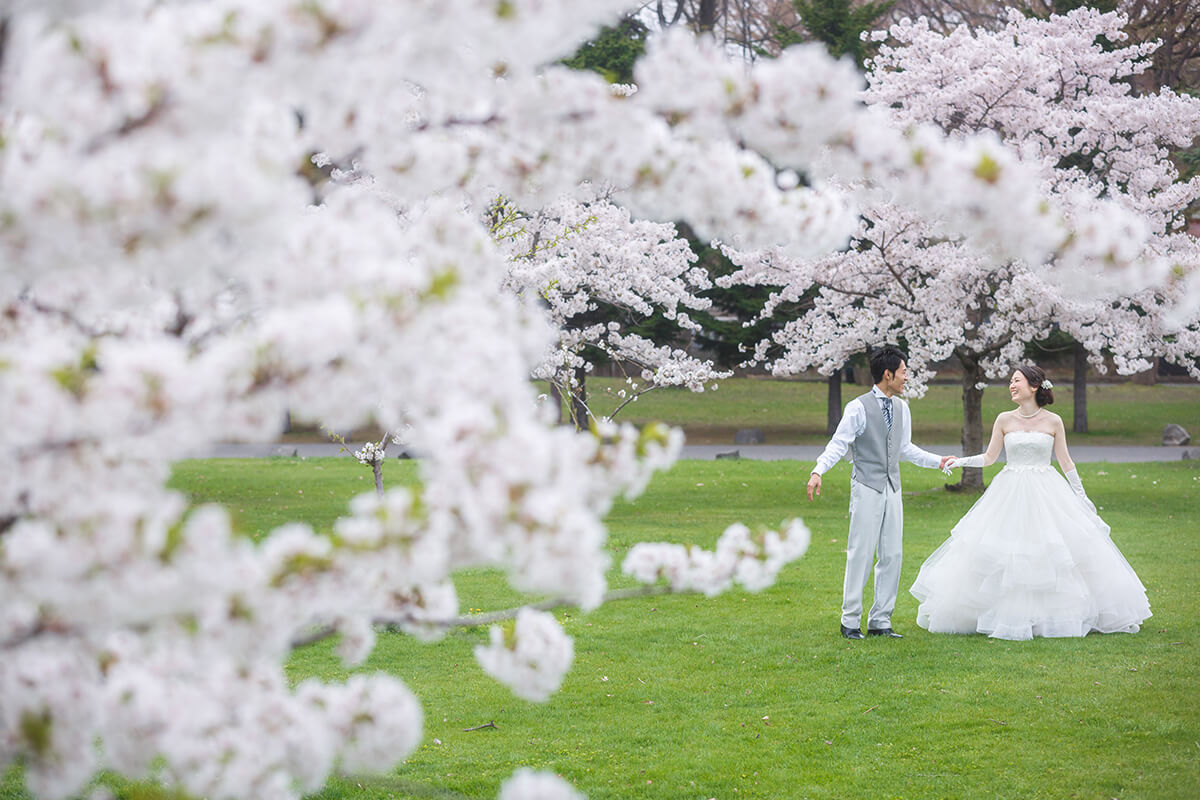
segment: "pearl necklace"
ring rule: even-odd
[[[1028,415],[1021,413],[1019,408],[1015,411],[1021,418],[1028,419],[1035,417],[1044,409],[1040,406],[1037,411],[1032,414]]]

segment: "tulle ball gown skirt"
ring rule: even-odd
[[[1000,639],[1027,640],[1033,637],[1080,637],[1092,632],[1135,632],[1151,614],[1144,586],[1110,538],[1110,528],[1074,494],[1066,481],[1052,466],[1005,467],[980,499],[955,526],[950,537],[923,564],[910,592],[920,601],[917,624],[934,633],[982,633]]]

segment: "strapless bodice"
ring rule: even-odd
[[[1004,443],[1007,466],[1014,467],[1049,466],[1054,444],[1054,437],[1047,433],[1035,431],[1012,431],[1004,435]]]

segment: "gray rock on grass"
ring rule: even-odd
[[[1163,431],[1163,446],[1182,446],[1190,443],[1190,436],[1186,430],[1181,426],[1176,424],[1168,424]]]

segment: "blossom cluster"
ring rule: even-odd
[[[584,796],[558,776],[543,772],[537,772],[525,767],[516,771],[513,776],[502,785],[498,800],[581,800]]]
[[[638,543],[631,548],[621,565],[623,572],[643,583],[654,584],[663,579],[674,591],[696,591],[712,596],[722,593],[736,583],[753,592],[760,591],[773,584],[778,573],[785,565],[803,556],[809,546],[811,534],[802,521],[793,519],[783,523],[781,531],[767,530],[755,536],[745,525],[737,523],[728,527],[719,538],[713,551],[707,551],[700,547],[666,543]]]
[[[533,701],[545,701],[558,689],[574,658],[573,643],[551,614],[527,609],[520,609],[512,629],[506,630],[497,625],[490,628],[490,645],[475,647],[475,657],[485,671],[510,687],[517,696]]]
[[[383,460],[386,456],[386,446],[381,447],[373,442],[366,442],[363,447],[353,453],[354,458],[360,463],[368,466]]]

